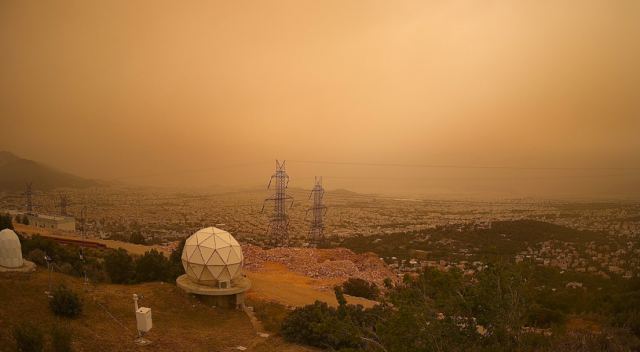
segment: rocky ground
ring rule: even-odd
[[[264,249],[251,245],[244,245],[243,250],[245,261],[245,270],[259,272],[264,269],[266,263],[278,263],[284,265],[290,270],[305,276],[317,279],[346,279],[352,277],[360,278],[369,281],[374,282],[380,286],[385,278],[395,279],[394,274],[381,259],[372,253],[357,254],[345,248],[322,249],[306,248],[282,248]]]

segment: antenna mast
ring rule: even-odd
[[[289,178],[286,172],[285,165],[286,161],[280,162],[276,159],[276,168],[275,172],[271,177],[268,187],[269,190],[275,178],[275,193],[272,197],[265,199],[265,203],[268,201],[274,201],[274,210],[272,214],[268,231],[269,241],[275,246],[286,246],[289,240],[288,231],[289,220],[286,209],[286,204],[287,200],[291,200],[290,208],[293,204],[293,197],[286,193],[286,189],[288,188]],[[262,211],[264,211],[264,202],[263,204]]]
[[[315,177],[315,184],[309,195],[309,199],[313,198],[313,206],[307,210],[307,214],[310,210],[313,216],[309,233],[310,243],[314,246],[324,243],[324,220],[323,218],[327,211],[327,207],[323,203],[324,189],[322,185],[322,177]]]

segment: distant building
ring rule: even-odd
[[[65,231],[70,231],[72,232],[76,230],[76,222],[74,217],[64,216],[58,216],[39,214],[31,214],[22,212],[14,211],[7,212],[14,218],[18,215],[22,217],[26,216],[29,222],[29,225],[36,227],[50,229]]]
[[[75,218],[71,217],[59,216],[53,216],[47,215],[38,214],[34,215],[26,215],[29,220],[29,224],[36,227],[66,231],[72,231],[72,232],[76,230],[76,225]]]

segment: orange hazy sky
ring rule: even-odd
[[[292,160],[288,168],[296,187],[310,187],[313,175],[324,174],[326,185],[366,191],[399,191],[460,196],[482,194],[501,195],[640,196],[640,0],[416,1],[299,0],[287,1],[48,1],[5,0],[0,3],[0,148],[85,176],[145,184],[206,186],[215,184],[256,185],[267,182],[276,158]],[[294,163],[295,160],[409,164],[486,165],[525,167],[609,167],[626,169],[557,171],[428,168]]]

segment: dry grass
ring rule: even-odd
[[[311,278],[293,272],[287,269],[284,265],[276,263],[265,263],[264,269],[259,272],[251,272],[245,271],[245,273],[252,282],[252,288],[247,295],[253,299],[272,301],[288,306],[300,306],[311,304],[316,300],[324,301],[333,306],[338,306],[333,289],[334,286],[343,283],[339,280],[332,279],[320,280]],[[358,297],[347,296],[348,303],[353,304],[360,304],[366,307],[370,307],[376,304],[377,302]]]
[[[84,313],[76,320],[63,320],[55,317],[49,310],[48,299],[43,292],[47,289],[47,273],[40,268],[38,272],[30,274],[3,273],[0,277],[0,345],[0,351],[12,351],[15,347],[11,334],[12,327],[22,321],[29,321],[37,325],[48,334],[54,324],[67,324],[73,332],[73,345],[76,351],[136,351],[140,350],[155,351],[232,351],[234,347],[241,345],[257,351],[304,351],[309,349],[286,343],[278,338],[265,339],[257,337],[246,315],[241,311],[217,309],[209,307],[170,284],[152,283],[133,285],[118,285],[102,284],[92,287],[85,293],[80,279],[57,273],[53,273],[53,283],[63,283],[81,295],[84,303]],[[132,296],[133,292],[145,296],[139,303],[152,308],[154,328],[145,336],[153,342],[151,346],[139,347],[132,342],[136,336]],[[116,318],[110,317],[106,309]]]

